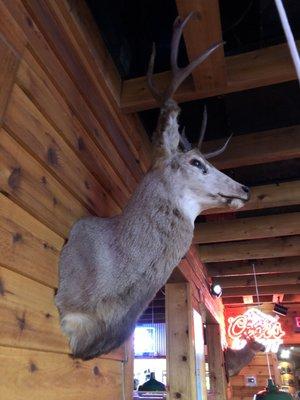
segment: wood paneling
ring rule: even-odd
[[[177,92],[174,99],[180,102],[189,101],[197,99],[215,96],[221,94],[229,93],[288,81],[296,79],[295,71],[286,44],[281,44],[272,47],[260,49],[250,52],[244,53],[229,57],[225,57],[225,62],[228,82],[227,87],[208,90],[204,88],[196,91],[191,77],[186,79]],[[126,112],[133,112],[158,107],[147,86],[146,76],[128,80],[123,83],[121,98],[121,107]],[[155,74],[154,79],[160,89],[165,86],[165,82],[170,80],[170,71]]]
[[[86,100],[62,65],[50,46],[48,42],[39,31],[34,21],[22,4],[20,0],[15,0],[12,2],[4,0],[4,2],[16,21],[20,26],[24,32],[31,46],[34,50],[34,55],[45,71],[51,79],[57,89],[67,101],[71,110],[75,113],[106,156],[109,161],[113,164],[116,171],[124,181],[133,190],[136,186],[136,179],[129,170],[127,165],[116,149],[112,144],[109,134],[112,130],[109,126],[107,131],[105,131],[102,124],[92,110]],[[139,169],[135,167],[135,174],[138,174],[140,179]],[[77,83],[82,80],[78,78],[74,80]],[[98,102],[96,107],[100,108]],[[83,92],[87,93],[87,89]]]
[[[53,1],[46,1],[60,21],[62,25],[67,31],[68,35],[86,68],[100,91],[107,96],[107,103],[111,105],[110,110],[118,121],[124,137],[129,146],[132,153],[144,172],[148,170],[150,163],[149,139],[142,125],[136,127],[134,115],[127,117],[119,110],[119,102],[121,87],[121,79],[110,55],[102,39],[98,28],[86,4],[80,0],[72,3],[69,8],[66,2],[57,0]]]
[[[0,123],[2,123],[2,118],[5,111],[6,107],[15,78],[19,62],[19,56],[15,52],[11,46],[0,37],[0,89],[1,87],[0,94]]]
[[[57,268],[59,252],[63,245],[64,240],[52,231],[6,197],[0,193],[0,242],[1,264],[19,273],[52,287],[57,287]]]
[[[6,130],[2,129],[0,132],[1,137],[0,144],[0,168],[1,166],[0,182],[2,190],[6,193],[15,201],[56,232],[63,236],[67,236],[70,228],[76,219],[89,214],[88,210],[60,183],[33,157],[27,152],[10,136]]]
[[[198,223],[195,228],[193,242],[201,244],[204,243],[209,243],[228,242],[252,239],[259,239],[283,236],[290,236],[300,234],[300,213],[288,213],[284,214],[255,217],[241,218],[217,222],[212,222]]]
[[[91,24],[87,23],[88,14],[85,3],[63,1],[50,1],[2,0],[0,4],[0,123],[0,254],[0,353],[1,365],[0,390],[5,399],[96,399],[120,399],[125,393],[128,399],[132,388],[132,344],[128,342],[126,352],[124,346],[105,356],[89,362],[83,362],[70,358],[68,344],[60,329],[58,313],[54,301],[54,292],[58,282],[58,263],[59,253],[73,223],[80,217],[93,214],[107,217],[121,212],[150,163],[149,141],[136,115],[126,116],[120,110],[116,99],[120,82],[115,70],[108,73],[109,63],[97,29],[91,33]]]
[[[142,172],[139,165],[136,161],[125,140],[122,133],[122,127],[119,120],[113,115],[114,111],[105,97],[99,86],[94,83],[88,71],[84,66],[78,53],[64,27],[53,15],[47,1],[24,0],[30,18],[32,18],[37,25],[56,55],[64,65],[67,71],[80,92],[105,130],[110,132],[109,139],[122,157],[134,177],[138,180],[142,178]],[[75,61],[74,54],[78,55]]]
[[[121,210],[102,188],[92,174],[87,170],[78,157],[70,148],[58,133],[55,131],[42,114],[33,104],[19,87],[15,86],[13,90],[4,120],[5,127],[12,132],[14,136],[22,146],[32,153],[44,167],[52,171],[59,181],[67,187],[72,194],[85,204],[91,210],[98,215],[114,215]]]
[[[15,400],[25,399],[40,400],[55,400],[59,399],[64,400],[93,400],[98,397],[100,399],[120,399],[122,395],[122,365],[118,362],[110,360],[104,360],[98,359],[85,362],[74,360],[67,355],[38,351],[29,351],[25,349],[19,349],[0,347],[0,379],[1,393],[4,399]]]
[[[296,272],[300,272],[300,257],[289,257],[285,258],[258,260],[255,261],[255,268],[257,274],[272,274],[277,273]],[[233,276],[253,275],[253,268],[251,262],[245,261],[240,262],[236,262],[218,263],[208,264],[207,267],[208,275],[212,277],[223,277],[228,276],[235,277]]]
[[[259,294],[262,295],[281,293],[284,289],[284,294],[299,294],[299,285],[289,284],[284,284],[284,282],[283,281],[284,286],[282,286],[282,284],[270,286],[259,286]],[[222,296],[225,297],[238,297],[248,295],[255,295],[256,291],[255,287],[237,287],[233,288],[228,288],[223,290]]]
[[[119,176],[90,135],[84,128],[75,114],[70,108],[65,100],[54,86],[49,78],[34,58],[30,51],[26,50],[18,71],[17,80],[18,84],[36,106],[43,114],[55,129],[77,154],[81,160],[96,178],[108,194],[112,196],[115,202],[122,206],[126,204],[128,200],[130,191]]]
[[[220,169],[237,168],[237,167],[264,163],[295,158],[300,157],[300,125],[287,127],[243,135],[233,137],[225,152],[213,160],[213,165]],[[214,140],[214,141],[203,142],[203,151],[206,152],[212,151],[222,144],[224,144],[224,140]]]
[[[233,395],[232,400],[252,400],[255,393],[265,388],[269,374],[267,364],[266,355],[260,353],[255,356],[249,365],[243,368],[237,376],[230,378],[230,383]],[[278,364],[276,356],[269,354],[270,367],[272,376],[276,383],[276,384],[281,383],[277,381],[278,377]],[[257,381],[257,386],[253,387],[246,387],[245,382],[246,376],[255,376]]]
[[[281,285],[300,285],[300,271],[292,273],[285,274],[287,273],[276,273],[269,275],[270,274],[260,275],[258,274],[256,275],[258,287],[264,286]],[[248,275],[250,276],[220,277],[214,279],[221,285],[223,289],[227,288],[242,287],[246,287],[255,286],[255,281],[253,275]],[[300,287],[299,290],[300,293]]]
[[[273,258],[295,256],[300,256],[300,236],[292,236],[290,237],[276,238],[260,240],[248,240],[239,242],[223,243],[200,245],[199,248],[199,255],[202,262],[216,262],[254,259]]]

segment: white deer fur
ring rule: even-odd
[[[154,137],[156,157],[152,167],[141,182],[128,204],[120,215],[110,218],[87,217],[77,221],[70,232],[69,240],[62,251],[60,259],[60,282],[56,300],[61,319],[61,327],[70,340],[70,345],[74,356],[87,359],[109,352],[123,343],[133,332],[137,319],[158,291],[163,286],[174,269],[188,250],[192,242],[195,217],[203,210],[227,204],[235,208],[241,207],[249,198],[249,194],[244,187],[219,171],[206,161],[204,157],[197,148],[185,153],[179,150],[179,134],[177,120],[179,108],[173,100],[169,98],[163,101],[157,128]],[[195,166],[195,160],[201,164]]]

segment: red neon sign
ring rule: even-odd
[[[300,332],[300,316],[298,316],[294,318],[295,324],[295,332]]]
[[[232,347],[235,348],[242,348],[245,344],[245,337],[252,337],[257,341],[263,343],[266,347],[266,351],[277,352],[279,345],[283,342],[282,338],[285,334],[278,319],[270,315],[266,314],[255,308],[251,308],[244,313],[235,317],[231,317],[227,320],[229,324],[228,329],[228,335],[233,340]],[[300,317],[299,322],[300,324]]]

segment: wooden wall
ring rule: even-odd
[[[257,354],[249,365],[243,368],[237,376],[230,378],[230,391],[231,393],[230,400],[252,400],[255,393],[266,388],[267,380],[269,376],[266,358],[266,354]],[[276,356],[270,356],[269,356],[271,372],[273,378],[277,384],[280,384],[280,377],[278,367],[278,362]],[[257,380],[257,387],[247,387],[245,384],[245,376],[255,376]]]
[[[87,362],[70,359],[68,345],[59,328],[57,311],[52,300],[57,286],[57,265],[59,253],[74,221],[80,217],[91,214],[109,216],[119,213],[149,166],[147,140],[135,115],[125,116],[121,114],[116,100],[121,82],[82,1],[52,0],[0,0],[0,228],[0,392],[5,400],[28,399],[32,400],[123,399],[124,391],[131,392],[132,378],[126,360],[131,347],[125,353],[125,346],[105,357]]]

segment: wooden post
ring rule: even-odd
[[[166,285],[166,311],[167,333],[167,373],[168,379],[169,399],[193,400],[197,400],[196,385],[195,348],[194,343],[193,312],[191,302],[190,286],[186,283],[173,283]]]
[[[215,324],[206,324],[206,336],[208,356],[209,367],[211,388],[213,395],[213,400],[222,400],[227,399],[227,382],[225,374],[224,362],[224,358],[223,351],[221,345],[220,329],[219,325]]]

